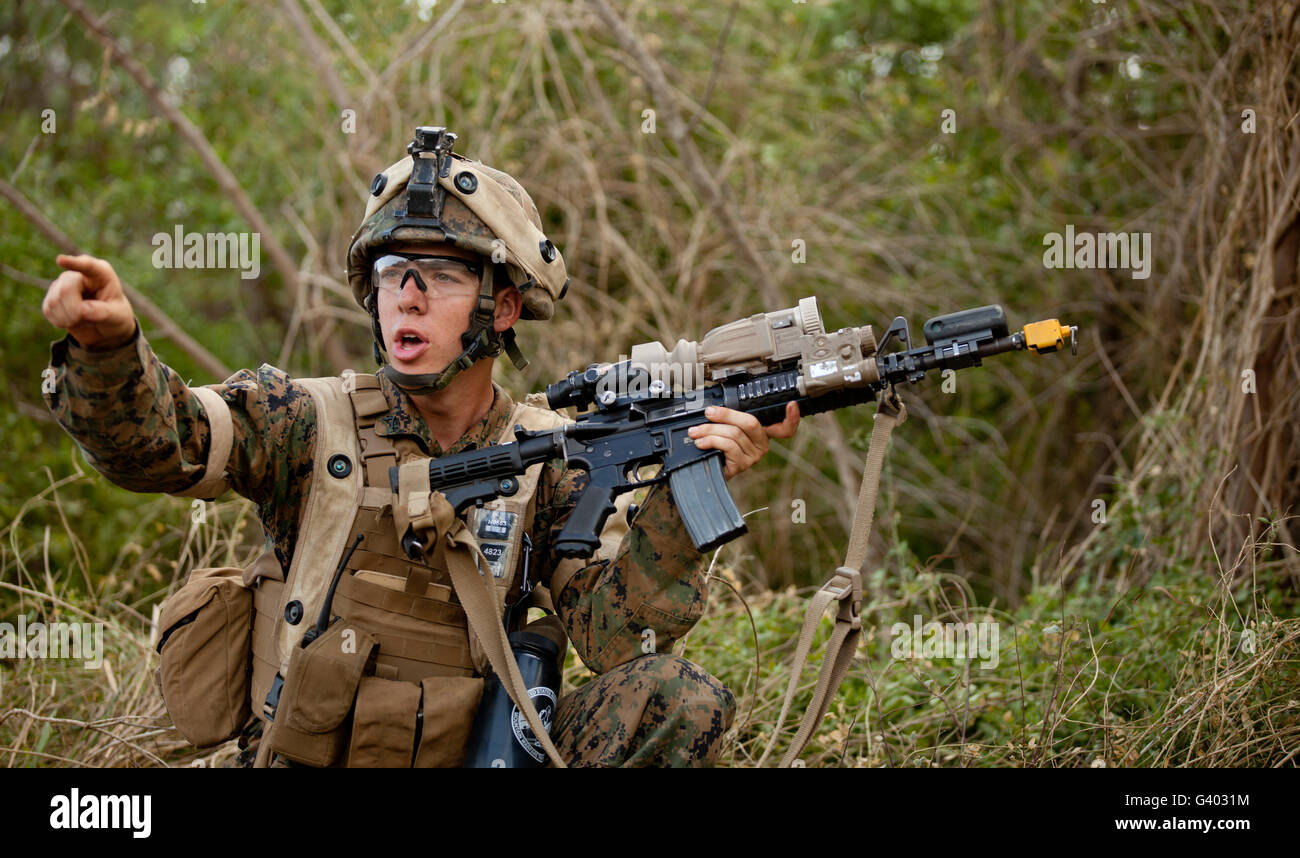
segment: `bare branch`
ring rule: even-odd
[[[758,289],[765,305],[771,307],[782,306],[773,274],[746,235],[739,219],[725,199],[722,188],[706,165],[679,114],[675,98],[659,63],[649,53],[641,41],[605,0],[588,0],[589,4],[613,34],[620,46],[635,62],[650,91],[657,112],[662,116],[667,135],[677,147],[688,172],[740,253],[745,263],[758,279]]]
[[[107,49],[112,60],[132,77],[158,113],[169,121],[185,141],[195,149],[201,160],[220,188],[254,231],[260,234],[260,240],[289,294],[296,295],[300,287],[297,266],[287,251],[276,238],[269,225],[235,176],[217,154],[201,130],[165,97],[158,85],[139,62],[125,50],[100,21],[94,18],[80,0],[60,0],[95,38]],[[338,340],[326,339],[324,343],[331,360],[341,366],[347,361]]]
[[[204,369],[218,380],[224,380],[232,374],[231,370],[185,331],[161,309],[142,293],[123,283],[123,289],[128,299],[137,312],[152,324],[162,336],[166,337]],[[85,252],[55,225],[12,185],[0,178],[0,196],[4,197],[32,224],[63,253],[75,255]]]

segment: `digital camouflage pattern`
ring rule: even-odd
[[[678,767],[716,760],[735,713],[735,698],[722,683],[686,659],[666,654],[650,654],[619,665],[560,698],[552,734],[557,750],[568,765],[575,767]]]
[[[617,759],[640,765],[712,763],[735,706],[728,690],[690,662],[662,655],[702,617],[706,602],[704,557],[691,545],[666,485],[650,490],[616,556],[583,567],[554,601],[577,653],[598,678],[562,699],[560,708],[575,760],[614,765]],[[53,414],[95,468],[114,484],[135,492],[181,492],[202,480],[210,432],[201,404],[180,377],[158,359],[138,328],[132,341],[112,351],[87,352],[70,335],[52,345],[55,391],[44,395]],[[316,428],[315,400],[283,371],[264,364],[254,371],[242,370],[214,389],[230,405],[235,434],[227,470],[232,488],[255,503],[269,543],[287,576],[293,553],[300,513],[311,486]],[[430,456],[438,457],[489,442],[501,434],[514,404],[498,387],[489,413],[450,448],[443,451],[406,395],[381,373],[376,374],[392,410],[375,422],[380,435],[410,437]],[[563,527],[587,478],[557,460],[545,466],[539,488],[530,567],[545,585],[559,560],[550,552],[551,534]]]

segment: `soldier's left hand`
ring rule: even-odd
[[[705,416],[713,422],[692,427],[688,431],[699,449],[717,449],[725,454],[724,477],[728,480],[750,468],[769,450],[769,438],[791,438],[800,422],[798,407],[793,403],[787,403],[785,420],[764,428],[755,416],[746,412],[715,406],[706,409]]]

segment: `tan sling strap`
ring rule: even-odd
[[[822,719],[856,652],[861,633],[860,611],[862,596],[861,568],[865,560],[886,448],[893,429],[907,418],[905,408],[892,388],[879,401],[851,531],[845,562],[813,597],[807,609],[792,664],[790,678],[782,708],[775,727],[758,765],[765,764],[781,731],[794,698],[822,615],[830,605],[839,604],[834,629],[827,644],[818,681],[813,696],[795,736],[780,763],[780,767],[791,767],[802,752]]]
[[[409,525],[417,535],[445,540],[445,556],[452,583],[464,609],[471,629],[477,637],[492,668],[553,764],[560,769],[566,767],[541,721],[525,685],[510,647],[496,599],[489,582],[491,570],[472,533],[456,515],[450,504],[441,493],[431,491],[427,462],[416,460],[399,466],[398,491],[392,508],[398,533],[405,533]],[[430,539],[425,547],[426,552],[434,547]]]
[[[567,767],[542,723],[520,672],[485,576],[490,575],[487,562],[468,530],[459,519],[453,519],[452,531],[446,535],[448,548],[446,554],[453,585],[460,596],[470,624],[499,679],[553,764],[558,768]]]
[[[233,444],[233,422],[229,406],[217,392],[208,387],[188,388],[200,401],[208,420],[210,432],[209,448],[203,476],[199,483],[184,491],[173,493],[178,496],[209,499],[219,496],[229,487],[224,474]]]

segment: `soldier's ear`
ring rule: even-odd
[[[515,324],[521,316],[524,304],[522,295],[514,285],[507,285],[494,289],[495,310],[494,315],[494,328],[496,332],[503,332]]]

